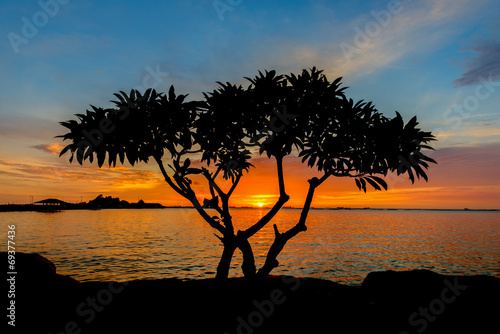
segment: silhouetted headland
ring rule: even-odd
[[[165,208],[164,206],[158,203],[147,203],[140,199],[137,203],[131,203],[116,197],[106,196],[105,198],[102,194],[93,199],[88,202],[74,203],[70,203],[56,199],[47,199],[36,202],[32,204],[18,204],[0,205],[0,212],[13,211],[49,211],[72,210],[82,210],[89,209],[93,210],[98,209],[140,209]]]
[[[178,205],[176,206],[164,206],[159,203],[147,203],[141,200],[135,203],[130,202],[109,196],[98,195],[95,199],[88,202],[76,203],[70,203],[53,199],[47,199],[60,202],[59,206],[54,206],[52,210],[43,205],[27,204],[4,204],[0,205],[0,212],[25,211],[51,211],[72,210],[85,210],[108,209],[144,209],[161,208],[165,209],[172,208],[195,209],[191,206]],[[436,209],[422,208],[418,209],[412,208],[376,208],[364,207],[360,208],[354,207],[311,207],[311,210],[330,210],[343,211],[347,210],[352,211],[365,210],[374,211],[392,211],[396,210],[409,211],[469,211],[473,212],[482,211],[486,211],[491,212],[500,211],[499,209]],[[229,206],[229,208],[246,209],[263,209],[252,206]],[[301,208],[287,206],[282,209],[295,210],[301,210]]]
[[[458,276],[442,275],[426,270],[373,272],[367,276],[361,286],[347,286],[326,280],[285,276],[271,276],[267,279],[250,281],[243,278],[186,280],[173,279],[139,280],[128,282],[78,282],[70,277],[57,274],[55,265],[41,255],[16,253],[17,274],[15,284],[15,328],[24,333],[167,333],[173,332],[192,333],[397,333],[493,333],[498,327],[498,315],[500,311],[500,279],[488,276]],[[4,260],[8,254],[2,253]]]

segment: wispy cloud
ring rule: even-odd
[[[307,39],[301,36],[297,38],[269,37],[256,47],[262,50],[258,59],[260,64],[275,64],[279,71],[295,71],[315,65],[323,69],[328,76],[334,77],[340,75],[353,78],[363,77],[381,69],[386,68],[408,55],[427,54],[443,47],[452,37],[460,35],[468,25],[464,19],[472,15],[488,4],[491,0],[444,0],[440,1],[424,0],[420,1],[400,1],[401,5],[397,12],[381,18],[372,13],[388,12],[387,4],[364,9],[363,13],[342,21],[327,19],[320,23],[315,23],[315,30],[310,32]],[[344,48],[347,43],[356,50],[347,55]],[[311,36],[325,36],[319,42]],[[325,5],[324,10],[332,9]]]
[[[157,185],[161,180],[156,172],[146,170],[134,169],[119,166],[114,168],[99,168],[95,166],[90,167],[74,165],[63,165],[31,164],[2,161],[0,159],[0,172],[7,176],[25,180],[54,181],[73,183],[88,183],[99,184],[103,186],[125,187],[129,187],[151,185],[149,186]],[[51,154],[52,152],[48,149]]]
[[[500,43],[496,41],[487,41],[489,42],[484,42],[470,50],[476,54],[475,58],[469,60],[466,66],[467,70],[460,78],[454,81],[455,86],[458,87],[469,86],[481,83],[481,79],[492,81],[500,81]]]
[[[350,58],[337,58],[335,69],[341,69],[343,73],[359,76],[368,74],[381,68],[388,66],[411,52],[421,52],[437,46],[459,30],[459,25],[455,23],[450,24],[482,7],[488,1],[473,1],[467,0],[453,1],[449,0],[439,1],[426,0],[417,2],[401,1],[400,13],[392,15],[385,28],[379,23],[379,33],[372,37],[366,32],[367,22],[378,23],[372,15],[362,20],[358,20],[357,28],[366,34],[368,42],[362,47],[358,47],[355,55]],[[356,36],[352,31],[351,44],[353,44]],[[385,8],[374,8],[375,13]]]
[[[59,154],[64,147],[64,146],[57,143],[52,143],[54,144],[43,144],[31,146],[31,148],[32,148],[43,151],[56,156],[59,156]]]

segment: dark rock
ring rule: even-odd
[[[37,253],[23,253],[17,252],[15,256],[15,270],[17,273],[17,280],[33,285],[34,284],[52,284],[55,282],[65,284],[73,284],[78,282],[76,280],[68,276],[60,275],[56,273],[56,266],[49,260],[43,256]],[[8,253],[6,252],[1,252],[1,258],[7,259]]]
[[[16,261],[18,265],[19,271],[20,271],[27,275],[31,275],[35,274],[39,277],[53,277],[56,273],[56,266],[49,260],[43,256],[37,253],[16,253]]]
[[[362,283],[362,288],[366,290],[372,299],[378,301],[391,301],[400,300],[404,301],[409,299],[416,300],[420,300],[436,294],[442,288],[443,280],[443,276],[428,270],[414,270],[410,271],[393,271],[375,272],[369,273]]]
[[[397,333],[398,328],[404,333],[486,333],[498,327],[498,322],[494,320],[500,312],[499,302],[500,296],[500,278],[479,275],[473,276],[464,276],[442,275],[426,270],[414,270],[412,271],[390,271],[370,273],[363,282],[362,286],[371,302],[375,305],[374,310],[378,320],[386,323],[384,327]]]
[[[142,280],[127,282],[93,282],[79,283],[69,278],[61,279],[51,261],[36,255],[19,255],[19,266],[26,275],[19,287],[18,306],[17,322],[22,333],[147,333],[151,332],[214,333],[385,333],[484,333],[495,332],[498,326],[500,279],[483,276],[446,276],[428,271],[380,272],[369,274],[361,286],[345,286],[326,280],[280,276],[273,276],[261,281],[248,281],[243,278],[233,278],[223,282],[212,279],[182,281],[178,279]],[[420,314],[420,308],[426,308],[431,320]]]

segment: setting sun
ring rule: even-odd
[[[263,204],[265,203],[260,202],[256,203],[256,206],[260,208],[261,208],[265,205]]]

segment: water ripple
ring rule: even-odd
[[[272,273],[319,277],[349,284],[359,284],[370,271],[384,270],[429,269],[440,273],[457,274],[482,274],[500,276],[499,260],[500,214],[492,212],[380,211],[323,211],[311,211],[308,220],[308,230],[289,241],[279,258],[280,266]],[[222,248],[219,241],[213,235],[213,230],[196,215],[194,210],[170,209],[166,210],[123,210],[67,211],[48,216],[33,212],[0,213],[4,222],[16,224],[16,240],[20,245],[19,250],[25,252],[40,252],[55,263],[60,273],[71,275],[80,281],[150,279],[173,277],[188,279],[213,277]],[[263,264],[267,251],[274,238],[273,228],[271,224],[250,239],[258,266]],[[243,229],[259,219],[263,214],[260,210],[238,209],[233,212],[236,228]],[[299,210],[282,210],[275,218],[281,232],[294,225],[300,214]],[[241,276],[241,253],[237,251],[231,267],[231,276]]]

